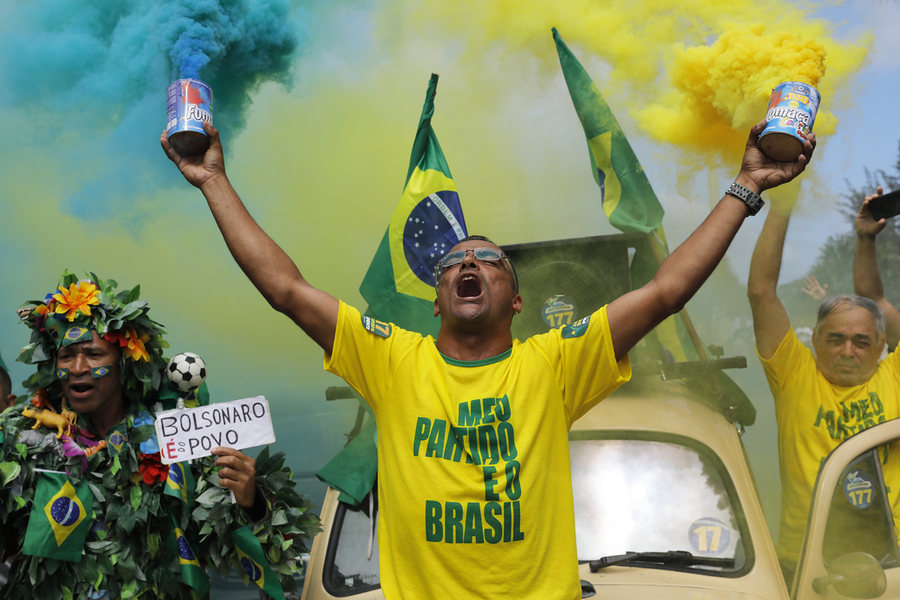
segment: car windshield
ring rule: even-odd
[[[637,439],[570,439],[570,446],[578,560],[584,562],[635,552],[681,554],[680,565],[673,568],[724,572],[746,568],[746,555],[736,517],[740,510],[723,466],[711,451],[699,444],[688,444],[682,440],[664,441]],[[720,564],[713,560],[698,560],[696,565],[683,560],[684,552],[706,559],[723,559]],[[586,432],[573,432],[569,438],[584,437]],[[622,564],[638,567],[640,559]],[[665,561],[656,560],[652,566],[667,566]]]

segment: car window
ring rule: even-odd
[[[829,510],[823,547],[823,558],[827,564],[840,556],[855,552],[863,552],[876,558],[884,568],[898,566],[898,547],[893,518],[883,477],[879,452],[887,452],[882,448],[867,451],[851,462],[843,472],[834,492]]]
[[[340,502],[336,514],[323,571],[324,587],[332,596],[347,596],[378,588],[380,584],[380,575],[378,561],[377,510],[375,510],[375,519],[369,518],[368,498],[361,503],[365,510]],[[371,557],[368,550],[371,544]]]
[[[721,462],[710,449],[694,441],[679,436],[663,439],[590,439],[597,432],[571,432],[570,447],[576,527],[578,561],[593,561],[630,552],[688,552],[696,556],[725,559],[720,563],[690,565],[687,569],[731,574],[748,569],[752,554],[745,546],[741,530],[746,530],[733,487]]]

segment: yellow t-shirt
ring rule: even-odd
[[[880,363],[873,377],[863,385],[848,387],[833,385],[819,371],[813,353],[798,340],[791,329],[770,360],[761,360],[775,402],[782,495],[778,555],[792,564],[798,560],[809,514],[812,492],[821,463],[840,442],[858,432],[880,423],[900,416],[900,354],[893,352]],[[900,515],[900,447],[894,444],[881,451],[882,467],[895,522]]]
[[[325,368],[345,379],[373,408],[378,426],[378,468],[380,573],[382,588],[387,599],[481,598],[554,599],[574,600],[581,597],[577,566],[572,491],[567,432],[573,421],[631,377],[629,361],[615,362],[605,307],[581,322],[518,342],[508,351],[487,361],[456,361],[440,354],[431,338],[361,316],[357,310],[341,302],[332,356],[325,358]]]

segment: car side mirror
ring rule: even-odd
[[[871,555],[861,552],[854,552],[834,558],[827,566],[828,575],[816,578],[813,582],[813,589],[819,594],[825,594],[828,586],[832,584],[836,591],[844,596],[861,599],[872,599],[880,597],[885,591],[887,586],[885,573],[878,561]]]

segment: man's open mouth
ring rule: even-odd
[[[84,382],[82,383],[70,383],[69,387],[71,391],[72,391],[78,394],[83,394],[89,392],[94,388],[93,384]]]
[[[459,297],[466,298],[478,297],[482,291],[482,284],[480,279],[474,275],[468,274],[460,277],[457,281],[457,294]]]

